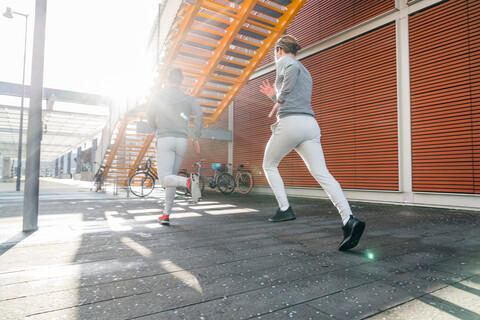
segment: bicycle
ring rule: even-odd
[[[202,193],[205,187],[205,179],[208,181],[210,188],[215,189],[213,188],[218,188],[218,190],[224,194],[230,194],[234,191],[235,187],[235,182],[233,176],[225,172],[223,173],[218,170],[223,166],[219,163],[212,163],[212,169],[201,169],[201,163],[205,160],[201,160],[193,165],[198,166],[199,186]],[[213,177],[207,177],[203,171],[210,171],[214,169],[214,173]]]
[[[247,194],[252,190],[254,183],[254,181],[253,176],[249,170],[245,169],[243,164],[235,166],[237,167],[237,168],[235,176],[235,183],[238,188],[238,191],[243,194]]]
[[[88,172],[92,171],[92,163],[88,162],[83,162],[81,165],[81,172]]]
[[[154,157],[149,157],[144,165],[140,165],[137,169],[137,173],[136,173],[129,179],[128,183],[128,187],[130,191],[136,196],[141,197],[146,197],[156,188],[155,181],[159,179],[156,171],[152,165],[153,160],[151,159]],[[177,187],[176,192],[178,194],[186,195],[188,193],[188,189],[184,187]],[[177,174],[184,177],[190,176],[184,171],[181,171]]]
[[[93,180],[94,183],[90,191],[98,192],[101,189],[104,182],[104,172],[107,167],[106,165],[100,164],[96,162],[93,163],[95,164],[99,164],[99,168],[96,173]]]

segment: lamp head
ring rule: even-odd
[[[10,7],[6,7],[6,11],[3,13],[3,17],[4,16],[7,18],[13,18],[12,11]]]

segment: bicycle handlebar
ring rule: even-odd
[[[204,159],[202,159],[192,165],[192,167],[195,166],[201,166],[201,163],[207,160]],[[239,169],[244,169],[245,167],[245,165],[243,164],[239,164],[241,165],[237,165],[235,166]],[[223,165],[228,166],[232,166],[234,165],[230,163],[226,163]]]
[[[201,166],[201,163],[207,160],[204,159],[202,159],[200,160],[191,166]]]
[[[92,163],[97,164],[101,167],[99,168],[108,168],[108,166],[101,163],[99,163],[95,161]]]

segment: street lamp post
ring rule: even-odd
[[[25,75],[26,57],[27,41],[28,19],[28,14],[19,13],[19,12],[12,11],[10,7],[7,7],[5,12],[3,15],[8,18],[13,18],[13,14],[19,15],[25,17],[25,25],[24,54],[23,65],[22,88],[21,104],[20,117],[19,141],[18,150],[18,163],[17,174],[16,187],[16,191],[20,191],[22,160],[23,126],[24,100],[25,94]]]

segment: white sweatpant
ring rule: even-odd
[[[170,215],[175,196],[176,187],[187,187],[187,178],[183,177],[177,175],[184,158],[187,148],[187,138],[169,137],[160,137],[162,138],[157,138],[155,146],[156,147],[157,169],[160,184],[165,188],[165,203],[164,214]]]
[[[352,213],[348,202],[339,184],[327,169],[322,148],[320,141],[321,134],[317,121],[313,117],[305,115],[295,115],[279,119],[276,123],[271,126],[272,135],[266,146],[263,163],[263,168],[268,181],[275,195],[277,201],[280,208],[289,205],[285,190],[283,181],[278,170],[278,166],[281,160],[294,149],[301,156],[311,174],[325,191],[339,212],[344,222]]]

